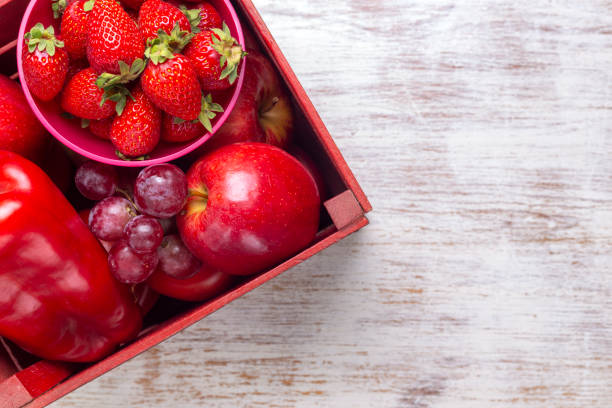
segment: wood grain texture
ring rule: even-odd
[[[375,407],[379,408],[536,407],[608,407],[612,405],[612,285],[611,281],[612,221],[612,128],[610,99],[612,72],[612,1],[538,1],[315,0],[254,0],[374,206],[370,226],[219,311],[176,336],[55,403],[53,407],[143,406],[150,407]]]

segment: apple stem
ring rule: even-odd
[[[206,186],[201,187],[188,190],[188,200],[186,205],[180,214],[185,215],[185,214],[189,215],[197,212],[204,211],[207,205],[208,201],[208,190]]]
[[[206,189],[202,190],[198,190],[193,189],[189,190],[189,196],[201,198],[206,199],[208,198],[208,192]]]
[[[261,110],[261,115],[262,115],[268,112],[274,108],[279,101],[279,98],[275,96],[276,97],[273,97],[271,104],[264,109]]]

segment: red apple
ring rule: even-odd
[[[235,106],[224,124],[204,146],[207,152],[222,146],[237,142],[264,142],[284,149],[289,145],[291,133],[293,129],[293,115],[291,101],[271,62],[265,57],[255,51],[249,51],[244,63],[246,63],[244,83]]]
[[[183,241],[193,254],[206,264],[223,272],[236,275],[248,275],[260,272],[283,261],[304,248],[312,241],[318,228],[321,202],[316,184],[312,176],[299,161],[279,148],[261,143],[240,143],[223,147],[205,156],[196,162],[187,173],[189,196],[185,208],[177,217],[177,225]]]
[[[20,85],[16,82],[3,75],[0,75],[0,150],[8,150],[19,154],[34,161],[39,162],[43,157],[49,141],[47,132],[32,111],[28,103]]]
[[[194,302],[207,300],[220,294],[230,288],[236,281],[237,277],[212,269],[204,264],[196,274],[186,279],[178,279],[170,276],[161,271],[159,267],[147,281],[147,284],[155,291],[163,295],[177,299]]]
[[[294,145],[287,149],[289,153],[300,161],[310,173],[313,177],[317,185],[320,197],[323,202],[327,197],[327,192],[324,179],[322,174],[314,161],[304,150]]]

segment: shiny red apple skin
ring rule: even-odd
[[[235,106],[223,125],[203,147],[208,152],[222,146],[238,142],[261,142],[273,145],[284,149],[290,144],[294,123],[294,117],[290,98],[272,64],[267,58],[258,52],[249,50],[244,63],[246,64],[244,82]]]
[[[313,177],[315,181],[318,188],[319,194],[322,201],[324,201],[327,197],[327,189],[325,183],[324,178],[316,163],[308,153],[298,146],[292,145],[287,150],[292,156],[299,160],[310,173]]]
[[[147,283],[153,290],[163,295],[177,299],[192,302],[198,302],[210,299],[218,295],[231,288],[240,279],[235,276],[231,275],[212,269],[206,265],[202,265],[199,271],[194,275],[186,279],[177,279],[166,274],[158,268],[149,279]]]
[[[182,239],[191,252],[203,262],[226,273],[236,275],[249,275],[261,272],[287,259],[309,245],[312,241],[318,228],[321,202],[315,181],[312,176],[299,161],[279,148],[261,143],[239,143],[223,147],[201,158],[188,171],[189,198],[183,211],[177,215],[177,225]]]

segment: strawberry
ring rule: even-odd
[[[86,0],[79,0],[69,5],[62,17],[60,29],[66,50],[69,54],[72,60],[84,59],[86,57],[87,35],[87,22],[89,13],[86,9],[90,11],[92,3]]]
[[[203,90],[223,90],[228,88],[236,81],[238,74],[238,66],[245,53],[240,45],[232,36],[227,25],[223,22],[223,30],[215,28],[196,34],[184,51],[184,55],[191,59],[196,70],[201,86]]]
[[[59,94],[64,84],[69,65],[69,57],[67,52],[63,49],[64,43],[56,38],[54,34],[54,29],[50,25],[46,30],[41,23],[37,23],[29,32],[25,34],[25,42],[27,46],[27,52],[22,53],[22,61],[23,73],[30,92],[43,101],[49,101]]]
[[[145,49],[144,41],[136,23],[115,0],[95,0],[92,10],[89,14],[87,29],[87,57],[93,70],[99,74],[105,72],[116,74],[120,73],[119,60],[130,66],[137,58],[143,58]]]
[[[115,116],[110,116],[112,117],[100,120],[93,120],[89,122],[89,128],[92,134],[102,139],[110,140],[111,129]]]
[[[156,64],[153,60],[149,63],[142,74],[141,81],[144,91],[154,102],[159,107],[166,112],[185,120],[194,120],[199,115],[199,100],[201,96],[200,88],[195,71],[190,60],[181,54],[177,54],[171,59]]]
[[[195,4],[191,4],[187,7],[177,0],[171,0],[168,2],[178,7],[189,19],[192,27],[192,32],[196,32],[193,27],[197,27],[199,31],[204,31],[211,28],[222,28],[223,21],[219,13],[211,3],[199,0]]]
[[[203,31],[207,29],[217,28],[222,29],[223,27],[223,22],[221,16],[212,4],[206,1],[204,1],[193,5],[193,8],[199,10],[200,21],[197,25],[200,30]]]
[[[209,121],[215,117],[217,112],[223,112],[223,108],[219,104],[212,102],[212,97],[209,93],[206,97],[203,96],[201,102],[201,111],[198,120],[190,121],[185,121],[179,118],[174,117],[164,112],[162,123],[162,140],[169,142],[186,142],[203,136],[207,131],[212,133],[212,123]]]
[[[96,84],[98,76],[92,68],[88,68],[79,72],[68,82],[61,95],[61,106],[63,110],[75,116],[86,119],[98,120],[107,118],[115,114],[116,102],[108,100],[103,102],[104,90],[99,88]]]
[[[206,130],[202,124],[197,121],[185,121],[163,112],[161,140],[168,142],[186,142],[203,136],[206,132]]]
[[[181,30],[177,22],[170,35],[160,31],[157,38],[150,41],[145,54],[150,60],[141,77],[142,88],[147,95],[159,108],[172,115],[185,120],[193,120],[198,117],[201,107],[201,92],[196,73],[190,60],[184,56],[177,53],[193,35]]]
[[[163,30],[169,35],[177,22],[182,30],[191,32],[191,27],[190,22],[183,12],[173,5],[161,0],[146,0],[140,9],[138,21],[142,35],[146,40],[153,39],[157,36],[159,29]]]
[[[48,140],[46,131],[39,121],[37,120],[28,103],[20,85],[7,77],[0,74],[0,149],[14,152],[24,156],[30,159],[37,159],[47,145]]]
[[[148,154],[156,147],[160,139],[161,119],[161,112],[144,93],[140,86],[136,86],[132,91],[132,95],[133,99],[129,99],[125,108],[122,114],[114,119],[111,129],[111,140],[118,152],[117,155],[122,158],[127,157],[131,158]]]

